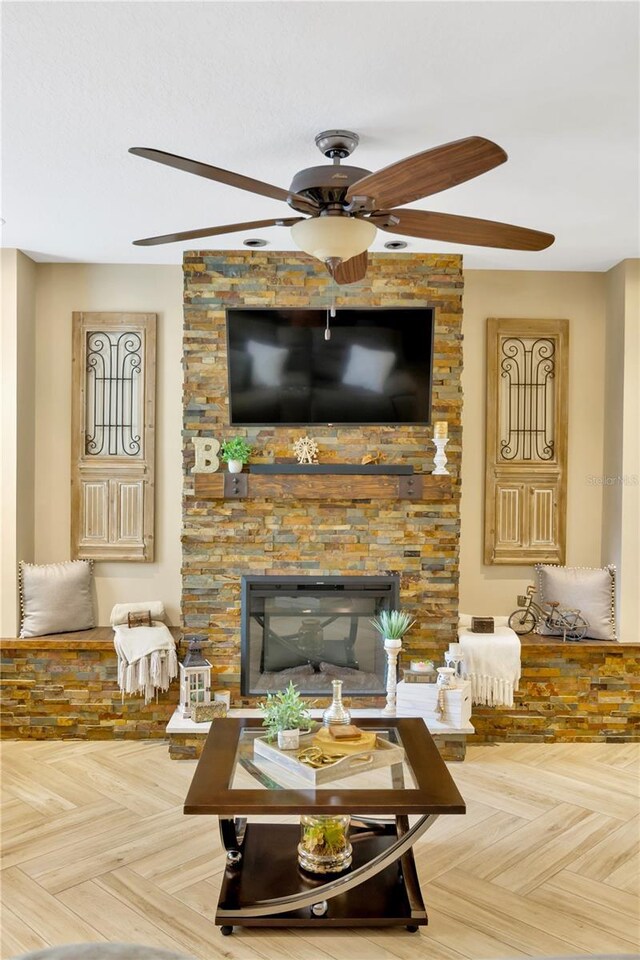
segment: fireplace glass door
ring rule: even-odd
[[[242,664],[241,683],[243,695],[260,694],[284,688],[291,679],[301,693],[330,695],[334,678],[343,680],[343,693],[355,695],[383,695],[386,687],[386,658],[382,639],[370,621],[383,609],[398,607],[398,576],[392,575],[383,577],[244,577],[242,583]]]

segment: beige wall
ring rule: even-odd
[[[3,314],[17,317],[18,263],[22,262],[22,303],[27,304],[36,277],[36,330],[34,558],[37,563],[69,559],[71,316],[73,310],[135,310],[158,312],[157,559],[153,564],[99,563],[95,565],[100,623],[105,623],[114,601],[163,598],[174,624],[179,620],[180,579],[182,282],[180,266],[31,264],[12,251],[3,251],[3,266],[14,281],[3,285]],[[568,317],[571,322],[571,339],[567,563],[595,567],[611,558],[609,545],[602,546],[603,486],[592,479],[604,474],[604,434],[605,363],[605,326],[610,278],[606,274],[466,271],[464,305],[464,394],[462,475],[463,479],[460,594],[462,611],[479,614],[506,614],[514,607],[516,594],[531,580],[531,568],[482,565],[485,322],[487,317]],[[637,304],[639,280],[638,261],[625,268],[625,316],[629,318],[624,349],[625,377],[638,388]],[[17,388],[17,324],[9,322],[9,355],[5,349],[7,332],[3,319],[2,365],[3,394]],[[11,562],[3,534],[0,556],[5,597],[15,598],[15,563],[18,534],[14,524]],[[6,430],[17,452],[18,423],[15,400],[3,400],[3,482],[7,479]],[[638,425],[631,388],[627,395],[628,413],[623,425],[625,443],[635,455],[637,473]],[[17,494],[17,458],[13,457],[12,494],[7,500],[3,486],[3,523],[14,508]],[[610,388],[615,387],[618,361],[609,353]],[[29,512],[23,509],[26,524],[21,549],[29,551]],[[22,393],[21,415],[27,423],[32,415],[28,399]],[[8,356],[16,359],[4,377]],[[28,307],[21,322],[30,324]],[[24,366],[29,367],[28,351],[23,357]]]
[[[35,552],[35,521],[33,508],[35,475],[35,407],[36,403],[35,382],[36,371],[35,366],[35,307],[37,266],[30,258],[18,251],[18,352],[17,359],[19,372],[17,410],[18,419],[17,442],[17,547],[18,558],[33,562]]]
[[[40,563],[64,560],[70,557],[70,423],[71,397],[71,316],[73,311],[135,311],[158,313],[157,341],[156,448],[156,560],[152,563],[98,562],[94,568],[98,605],[98,623],[107,624],[112,605],[118,602],[161,598],[173,623],[179,623],[180,586],[181,472],[181,439],[182,275],[180,266],[38,264],[36,312],[37,331],[36,350],[37,382],[35,500],[35,560]]]
[[[34,560],[34,524],[33,507],[34,473],[35,370],[34,365],[36,264],[19,250],[3,249],[1,258],[2,310],[0,326],[0,400],[2,411],[0,430],[0,449],[3,453],[0,480],[0,631],[2,637],[15,635],[19,620],[17,594],[17,559]]]
[[[17,250],[3,250],[0,265],[1,296],[0,333],[0,395],[2,416],[0,426],[0,519],[0,631],[3,636],[15,635],[17,578],[15,566],[16,556],[17,437]]]
[[[637,640],[640,620],[640,505],[640,264],[640,260],[625,260],[606,274],[607,343],[605,357],[605,421],[603,481],[602,558],[615,563],[618,569],[618,599],[617,610],[620,638],[628,643]]]
[[[605,274],[588,273],[495,271],[465,271],[464,315],[463,432],[460,582],[460,611],[480,615],[505,615],[516,607],[516,597],[533,579],[532,566],[483,565],[486,317],[521,318],[569,318],[570,324],[569,412],[567,551],[567,565],[600,567],[601,548],[602,486],[597,482],[603,471],[605,310]]]
[[[623,473],[622,545],[620,609],[621,638],[630,642],[638,639],[640,628],[640,414],[640,258],[632,261],[625,261],[625,335],[623,439],[624,444]]]

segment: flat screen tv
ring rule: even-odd
[[[231,425],[379,424],[426,424],[430,423],[433,341],[433,311],[427,307],[339,309],[330,321],[330,339],[326,339],[327,311],[310,309],[233,308],[227,310],[228,371]]]

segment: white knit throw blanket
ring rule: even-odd
[[[471,681],[472,703],[480,705],[512,707],[514,702],[514,691],[517,691],[521,673],[520,640],[517,634],[508,627],[496,627],[493,634],[478,634],[464,628],[459,628],[459,641],[463,658],[465,677]]]
[[[130,627],[119,625],[114,626],[114,644],[118,661],[118,684],[123,694],[144,694],[145,704],[150,702],[158,690],[167,690],[171,680],[178,675],[178,665],[174,639],[165,624],[152,620],[152,626]]]
[[[113,627],[119,624],[128,624],[128,614],[144,613],[149,612],[151,620],[156,621],[164,621],[165,617],[165,612],[163,603],[159,600],[154,600],[150,601],[144,601],[115,604],[111,611],[110,622]]]

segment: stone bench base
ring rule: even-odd
[[[521,638],[521,676],[519,690],[514,694],[514,708],[474,706],[472,716],[475,733],[469,742],[631,742],[640,740],[640,644],[589,640],[572,643],[550,638],[530,635]]]
[[[167,725],[177,708],[179,685],[174,681],[168,691],[146,706],[140,696],[123,699],[117,684],[117,666],[111,627],[101,627],[90,630],[29,639],[0,639],[2,655],[2,737],[17,739],[137,739],[170,737],[172,755],[196,757],[208,729],[169,731]],[[428,724],[445,759],[463,758],[467,736],[470,742],[628,742],[640,740],[640,644],[591,641],[569,643],[532,636],[522,638],[522,677],[513,708],[475,706],[468,730],[460,731],[444,725]],[[362,707],[363,715],[376,716],[373,708]],[[170,628],[178,641],[181,629]]]
[[[169,689],[145,706],[143,697],[127,695],[123,698],[117,683],[117,663],[113,641],[113,630],[108,626],[88,630],[27,639],[2,639],[2,678],[0,682],[2,698],[2,737],[16,739],[77,739],[98,740],[164,738],[167,721],[174,711],[178,697],[178,684],[175,680]],[[180,628],[169,628],[177,642],[180,637]]]

